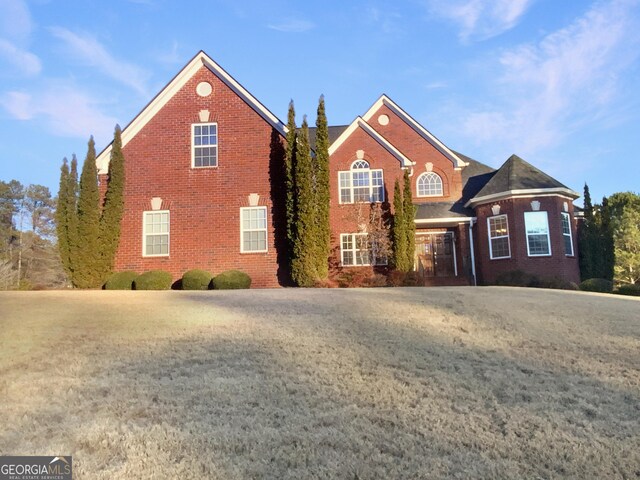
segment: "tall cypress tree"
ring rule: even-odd
[[[70,164],[70,168],[68,182],[67,205],[66,209],[67,217],[66,223],[69,246],[70,264],[71,270],[71,279],[73,286],[77,286],[77,282],[76,278],[78,267],[78,262],[77,255],[79,246],[78,227],[78,218],[77,209],[79,185],[78,184],[78,162],[75,154],[73,154]]]
[[[57,244],[61,262],[68,278],[71,279],[72,268],[71,267],[71,256],[68,231],[68,216],[67,209],[69,201],[68,196],[73,193],[69,191],[69,167],[67,158],[65,157],[62,164],[61,169],[59,187],[55,217],[56,221]]]
[[[100,261],[100,246],[99,242],[100,226],[99,190],[97,183],[96,153],[93,137],[88,141],[88,151],[84,162],[80,179],[80,187],[77,210],[78,214],[78,243],[76,256],[77,262],[74,282],[78,288],[95,288],[101,286]]]
[[[578,233],[579,261],[581,280],[584,280],[595,277],[597,254],[597,247],[596,228],[593,205],[592,204],[588,185],[585,182],[584,191],[584,218],[581,223]]]
[[[318,278],[316,257],[315,253],[316,239],[315,202],[313,166],[310,150],[308,126],[305,116],[297,142],[297,154],[294,169],[295,187],[297,206],[297,213],[295,225],[295,234],[292,264],[292,278],[297,285],[303,287],[312,287]]]
[[[398,271],[407,272],[409,268],[407,264],[407,232],[405,220],[403,191],[397,178],[394,185],[394,195],[393,204],[394,208],[393,221],[393,248],[394,266]]]
[[[600,250],[600,270],[597,276],[600,278],[604,278],[612,281],[614,276],[615,254],[613,228],[611,222],[611,213],[607,196],[603,197],[600,216],[599,235],[599,239],[598,243]]]
[[[125,176],[121,137],[121,128],[116,124],[108,172],[108,181],[102,213],[100,220],[100,251],[101,255],[100,270],[101,283],[105,281],[108,275],[112,272],[116,253],[119,243],[121,222],[123,213],[124,191]]]
[[[297,142],[297,136],[294,103],[292,99],[289,104],[287,128],[288,128],[286,138],[287,144],[285,158],[285,181],[286,197],[285,201],[286,223],[287,253],[287,258],[291,261],[293,254],[293,249],[296,233],[295,227],[296,225],[296,194],[295,173]]]
[[[329,139],[328,124],[326,116],[324,96],[322,95],[319,100],[317,111],[316,128],[315,184],[316,224],[316,270],[319,279],[326,279],[328,275],[328,261],[330,253],[330,187],[329,158]]]
[[[403,188],[403,212],[406,236],[406,264],[408,269],[405,271],[412,271],[414,267],[415,243],[415,234],[416,230],[415,221],[415,207],[413,203],[412,196],[411,182],[408,169],[404,169]]]

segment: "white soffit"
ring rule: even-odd
[[[381,107],[385,105],[413,129],[453,163],[455,168],[464,168],[467,164],[436,137],[421,125],[387,96],[384,93],[363,116],[364,120],[368,122]]]
[[[168,102],[194,75],[203,65],[213,73],[281,134],[286,135],[287,128],[281,121],[220,66],[204,52],[200,51],[144,108],[122,131],[122,146],[124,147]],[[96,163],[99,175],[107,173],[112,148],[111,143],[97,156]]]

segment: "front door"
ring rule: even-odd
[[[455,268],[454,264],[455,260],[453,232],[447,232],[443,233],[423,234],[416,234],[415,267],[416,271],[424,277],[444,277],[455,276]]]

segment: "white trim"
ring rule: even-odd
[[[222,68],[205,53],[201,50],[144,108],[122,131],[122,147],[126,146],[136,135],[203,66],[207,68],[232,90],[266,121],[282,135],[286,136],[287,126],[281,121]],[[107,174],[112,146],[111,142],[96,158],[96,164],[99,174]]]
[[[474,236],[473,238],[473,227],[474,221],[469,222],[469,234],[470,250],[471,264],[474,286],[477,286],[476,270],[475,261]]]
[[[171,216],[169,210],[149,210],[147,211],[143,211],[142,220],[142,255],[144,258],[165,257],[170,257],[170,243],[171,235],[170,237],[171,225]],[[166,212],[167,216],[167,253],[165,254],[146,254],[146,240],[148,235],[165,235],[165,233],[146,233],[146,214],[161,214]]]
[[[495,215],[487,218],[487,233],[489,246],[490,260],[507,259],[511,258],[510,241],[510,237],[508,219],[508,214],[501,214],[499,215]],[[506,222],[507,230],[507,234],[494,237],[491,236],[491,228],[490,221],[500,217],[504,217]],[[506,256],[494,256],[493,252],[492,243],[492,239],[498,239],[500,238],[507,238],[508,252],[510,253]]]
[[[240,228],[240,253],[250,254],[251,253],[264,253],[268,252],[268,225],[267,206],[254,206],[252,207],[240,207],[240,220],[239,224]],[[265,228],[243,230],[243,224],[244,219],[243,217],[244,211],[259,210],[264,210],[265,214]],[[244,236],[245,232],[260,232],[265,231],[265,250],[244,250]]]
[[[527,253],[528,257],[548,257],[552,256],[552,251],[550,233],[548,212],[543,210],[541,211],[529,211],[523,212],[525,232],[525,237],[527,249]],[[529,235],[527,227],[527,223],[526,219],[528,214],[533,214],[544,213],[546,217],[547,229],[546,235],[549,252],[548,254],[531,254],[529,244]],[[543,235],[541,234],[530,234],[533,235]]]
[[[403,168],[415,165],[415,163],[410,160],[401,152],[374,129],[361,117],[357,117],[329,147],[329,155],[332,155],[357,128],[361,128],[382,146],[392,155],[398,160]]]
[[[200,123],[195,123],[191,124],[191,168],[195,169],[210,168],[217,168],[219,164],[219,131],[217,122],[204,122]],[[213,124],[216,128],[216,142],[215,146],[216,150],[215,165],[211,165],[195,166],[195,154],[196,150],[195,139],[195,128],[199,126],[212,126]],[[197,148],[205,148],[210,147],[213,145],[201,145]]]
[[[432,197],[444,197],[444,183],[442,178],[438,173],[431,171],[427,171],[429,172],[424,172],[419,175],[415,180],[416,184],[416,193],[417,197],[421,198]],[[426,194],[420,195],[420,187],[419,182],[421,178],[426,176],[435,176],[440,181],[440,185],[441,193],[439,194]]]
[[[512,190],[484,196],[480,197],[475,197],[469,200],[465,205],[465,207],[474,207],[480,204],[486,203],[504,198],[512,197],[516,196],[520,198],[542,197],[553,196],[559,196],[563,198],[566,198],[572,201],[580,196],[579,194],[569,188],[561,187],[554,188],[524,189]]]
[[[442,218],[420,219],[414,219],[414,223],[419,224],[428,224],[449,223],[457,223],[461,224],[474,221],[476,220],[476,217],[451,217],[449,218]]]
[[[568,235],[564,233],[564,227],[563,220],[566,215],[569,229],[569,233],[568,236],[570,241],[571,247],[571,253],[567,253],[565,248],[565,256],[571,257],[575,257],[575,251],[573,241],[572,226],[573,222],[571,220],[571,215],[567,212],[561,212],[561,230],[563,237],[563,244],[564,246],[565,237]]]
[[[362,117],[365,121],[369,121],[374,114],[384,105],[397,115],[415,131],[452,162],[455,168],[462,168],[468,165],[463,161],[451,150],[436,137],[421,125],[387,96],[383,94]]]
[[[456,245],[455,240],[456,242],[456,237],[455,232],[450,232],[452,236],[452,240],[451,238],[452,244],[453,255],[454,267],[454,276],[457,277],[458,275],[457,260]]]

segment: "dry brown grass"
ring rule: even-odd
[[[73,454],[76,479],[136,479],[140,478],[285,479],[326,478],[365,479],[429,478],[635,478],[640,477],[640,301],[607,295],[492,287],[486,288],[231,291],[217,292],[19,292],[0,294],[0,454]]]

